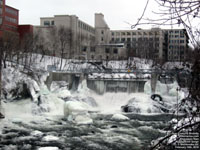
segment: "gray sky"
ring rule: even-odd
[[[141,15],[147,0],[6,0],[6,4],[19,10],[19,24],[28,24],[39,25],[40,21],[40,17],[51,17],[54,15],[68,14],[71,15],[78,15],[79,19],[93,26],[94,26],[94,13],[103,13],[107,23],[111,29],[130,29],[130,25],[125,22],[133,23],[131,24],[136,23],[137,20]],[[158,8],[157,7],[154,1],[150,0],[150,4],[148,8],[147,14],[151,15],[151,11]]]

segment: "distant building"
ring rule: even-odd
[[[18,18],[19,18],[18,14],[18,10],[9,6],[8,7],[5,3],[5,0],[0,0],[0,26],[1,24],[0,29],[0,36],[2,37],[5,31],[6,32],[11,32],[17,35],[19,34],[18,31]]]
[[[19,38],[25,37],[23,36],[27,33],[33,33],[33,26],[29,25],[19,25],[19,10],[7,5],[5,0],[0,0],[0,37],[3,37],[8,35],[15,36],[20,40],[22,40]]]
[[[58,28],[64,26],[68,28],[72,33],[71,37],[72,45],[66,52],[66,58],[83,58],[80,56],[86,56],[82,59],[108,60],[127,59],[130,57],[137,57],[151,59],[161,61],[178,61],[186,59],[187,54],[188,42],[189,37],[184,29],[166,29],[156,28],[148,29],[126,30],[111,30],[104,19],[104,15],[100,13],[95,13],[95,23],[94,27],[93,27],[82,21],[78,17],[74,15],[56,15],[53,17],[46,17],[40,19],[40,26],[35,26],[35,31],[41,31],[47,38],[49,30],[54,27]],[[70,50],[73,51],[73,55],[67,54]]]
[[[188,52],[188,48],[189,38],[186,30],[184,29],[168,29],[164,30],[165,34],[165,41],[167,52],[167,60],[170,61],[181,61],[187,59]]]
[[[93,57],[92,53],[95,52],[95,46],[94,48],[95,40],[95,28],[82,21],[76,16],[74,15],[56,15],[53,17],[46,17],[40,18],[40,26],[35,26],[34,28],[34,32],[43,34],[43,36],[47,38],[47,40],[50,35],[50,30],[55,27],[58,28],[63,26],[64,27],[68,29],[71,34],[70,41],[71,39],[71,44],[65,51],[65,58],[72,58],[83,59],[83,57],[86,58],[86,57],[91,58]],[[55,53],[56,56],[59,56],[59,53]],[[49,49],[49,47],[46,48]]]

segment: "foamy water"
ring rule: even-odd
[[[145,105],[149,98],[149,95],[148,95],[144,93],[134,93],[130,94],[126,93],[105,93],[104,95],[100,95],[94,94],[91,95],[96,101],[98,105],[98,108],[101,113],[110,113],[108,114],[120,113],[121,111],[121,106],[123,106],[127,104],[129,100],[133,98],[137,98],[141,99],[141,105],[143,102],[143,107],[145,110],[146,105]]]

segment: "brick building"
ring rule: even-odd
[[[31,25],[19,25],[19,10],[7,5],[6,4],[6,0],[0,0],[0,37],[3,37],[8,35],[14,37],[12,36],[16,36],[17,39],[21,40],[23,39],[25,34],[33,34],[33,26]]]

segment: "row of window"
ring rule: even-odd
[[[168,33],[173,34],[171,33],[180,34],[178,33],[183,34],[184,34],[184,31],[182,30],[169,30]]]
[[[91,27],[84,23],[80,21],[78,23],[78,27],[87,31],[92,32],[90,33],[95,33],[95,30]]]
[[[115,54],[118,54],[118,49],[116,48],[110,49],[112,48],[105,48],[105,53],[111,53],[113,49],[113,53]],[[83,46],[82,49],[83,52],[86,52],[87,50],[87,46]],[[91,47],[90,51],[93,52],[95,52],[95,47]]]
[[[18,12],[17,11],[6,7],[5,9],[5,13],[6,12],[13,15],[17,16],[18,14]]]
[[[133,41],[137,42],[135,41],[142,42],[155,41],[159,41],[159,38],[117,38],[113,38],[111,39],[113,43],[114,41],[119,42],[121,42],[119,41],[124,42],[130,42],[131,40],[132,39],[132,41]]]
[[[182,44],[186,42],[183,40],[169,40],[169,43],[182,43]]]
[[[184,34],[177,35],[179,34],[175,35],[171,34],[170,33],[169,38],[184,38],[185,37]]]
[[[53,26],[54,24],[54,20],[50,21],[49,20],[45,20],[44,22],[44,26]]]
[[[6,16],[5,15],[5,20],[9,22],[17,24],[17,19]]]
[[[6,25],[6,27],[14,31],[17,31],[18,28],[16,26]]]
[[[169,49],[178,49],[182,50],[186,48],[185,47],[181,45],[182,46],[176,45],[169,45]]]
[[[105,53],[111,53],[111,50],[113,49],[107,48],[105,48]],[[114,48],[113,51],[114,54],[118,54],[118,49],[116,48]]]
[[[149,36],[154,35],[159,35],[159,32],[157,31],[153,31],[155,32],[151,31],[147,32],[143,31],[144,32],[111,32],[111,35],[114,36],[129,36],[133,35],[131,36],[142,35],[151,35]]]
[[[183,55],[184,54],[184,50],[182,49],[183,50],[178,50],[170,51],[169,50],[168,55],[174,55],[178,54],[179,56],[179,54]]]
[[[3,0],[0,0],[0,5],[3,5]]]

